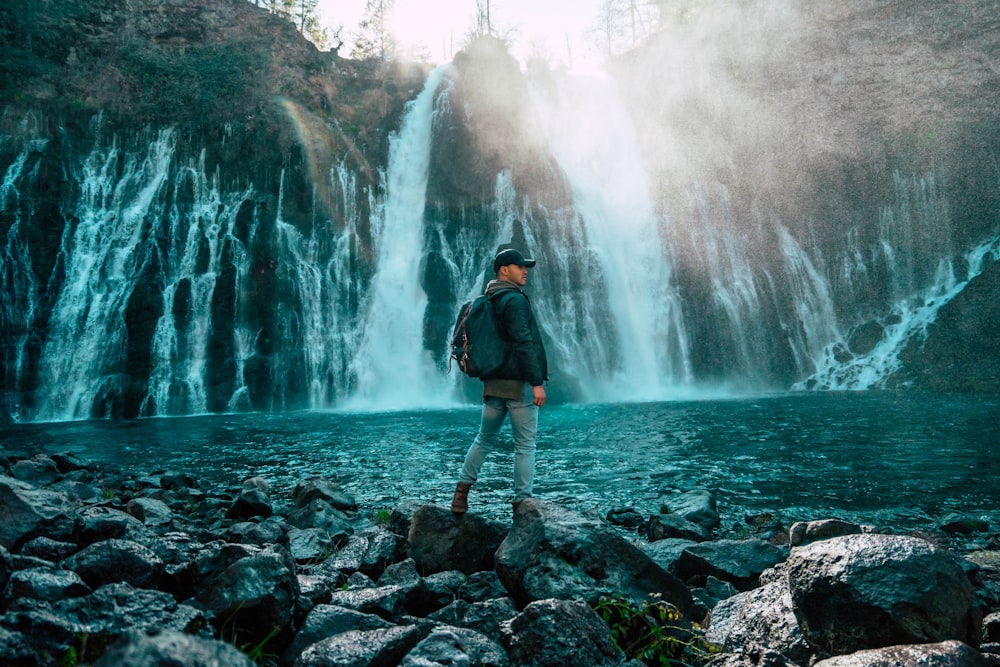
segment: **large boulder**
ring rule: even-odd
[[[609,527],[557,505],[536,499],[527,499],[521,503],[509,533],[496,554],[496,570],[502,582],[519,606],[547,598],[582,599],[595,604],[603,595],[618,594],[637,600],[646,600],[649,594],[659,594],[683,613],[688,612],[692,602],[691,594],[683,582],[663,569],[638,548]]]
[[[838,655],[860,650],[904,644],[927,643],[956,640],[978,647],[981,633],[981,614],[975,604],[974,590],[957,558],[924,540],[911,537],[870,534],[860,534],[834,538],[793,549],[783,569],[787,579],[793,607],[807,639],[816,649],[829,655]]]
[[[506,652],[500,644],[474,631],[455,627],[442,626],[436,628],[415,647],[403,660],[400,667],[440,667],[444,665],[458,666],[463,665],[482,667],[507,667],[509,660]]]
[[[731,583],[739,589],[745,591],[759,586],[761,573],[784,561],[788,553],[786,549],[762,540],[721,540],[693,545],[685,549],[675,563],[672,572],[685,581],[695,580],[702,584],[709,575]]]
[[[306,648],[326,638],[352,631],[365,631],[386,629],[393,627],[391,623],[376,615],[363,613],[355,610],[328,604],[322,604],[315,607],[310,611],[283,656],[285,664],[292,664]]]
[[[157,588],[164,570],[164,563],[151,549],[130,540],[108,539],[91,545],[63,561],[64,567],[75,572],[89,585],[95,588],[108,583],[126,582],[137,588]]]
[[[42,534],[53,539],[62,540],[72,537],[75,522],[73,514],[74,505],[65,495],[36,487],[26,482],[8,476],[0,476],[0,546],[10,549],[15,549],[25,542]]]
[[[128,632],[116,641],[101,658],[94,663],[94,667],[173,667],[177,665],[188,667],[254,667],[255,663],[247,656],[231,644],[221,641],[202,638],[179,632],[153,629],[147,632]]]
[[[817,662],[812,667],[894,667],[906,665],[925,667],[988,667],[991,663],[974,649],[966,644],[953,640],[940,643],[905,645],[863,650],[851,654],[838,656]]]
[[[708,642],[721,646],[725,652],[743,655],[754,651],[761,646],[765,646],[796,662],[806,664],[813,653],[795,616],[786,581],[779,579],[751,591],[743,592],[718,603],[712,610],[706,625],[705,636]]]
[[[294,608],[300,593],[293,560],[287,552],[277,547],[262,549],[245,547],[255,552],[233,563],[212,580],[207,582],[195,599],[197,604],[213,614],[213,623],[218,630],[224,630],[241,638],[252,638],[258,640],[276,630],[283,631],[289,629],[292,624]]]
[[[591,607],[584,602],[551,599],[532,602],[509,623],[509,633],[505,637],[511,667],[564,667],[568,665],[585,665],[589,667],[618,666],[624,662],[624,655],[615,645],[609,627]]]
[[[315,499],[323,500],[339,511],[346,512],[357,511],[358,507],[357,503],[353,496],[344,491],[338,484],[320,476],[314,476],[306,479],[298,483],[292,492],[292,499],[297,507],[305,506]]]
[[[415,626],[401,626],[381,629],[349,631],[326,638],[312,645],[302,652],[295,662],[295,667],[340,667],[346,665],[369,665],[373,667],[380,665],[398,665],[405,655],[416,646],[421,637],[421,631]]]
[[[506,527],[496,522],[489,521],[471,512],[463,515],[456,515],[446,508],[436,505],[424,505],[414,513],[410,523],[408,556],[415,561],[419,570],[427,574],[450,570],[459,570],[467,574],[494,568],[494,555],[504,538]]]

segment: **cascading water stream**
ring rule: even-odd
[[[687,337],[680,305],[652,197],[652,188],[643,166],[642,154],[629,114],[612,82],[601,79],[565,78],[553,94],[536,91],[532,96],[553,154],[572,189],[575,209],[586,235],[585,255],[574,259],[588,267],[585,273],[590,279],[603,281],[607,287],[610,331],[595,331],[602,341],[616,346],[617,362],[610,371],[610,377],[597,378],[587,384],[598,389],[596,400],[633,400],[663,398],[691,380]]]
[[[449,66],[441,66],[430,74],[421,93],[409,103],[399,133],[390,138],[389,164],[384,179],[385,200],[380,210],[372,212],[373,248],[377,262],[365,305],[359,347],[350,367],[354,382],[348,407],[362,409],[410,408],[450,403],[448,389],[423,343],[423,326],[427,297],[419,282],[419,271],[424,255],[424,217],[434,115],[438,104],[446,102],[450,86],[439,92],[441,84],[448,81]]]

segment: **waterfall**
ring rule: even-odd
[[[631,119],[613,83],[604,79],[566,78],[561,79],[555,93],[534,92],[533,98],[552,153],[571,188],[575,209],[586,245],[573,261],[585,265],[587,277],[606,286],[609,319],[593,314],[584,315],[593,328],[590,334],[615,347],[615,360],[610,368],[601,369],[607,376],[586,378],[596,400],[632,400],[660,398],[691,381],[687,335],[679,297],[674,284],[667,245],[661,233],[650,181],[644,169],[642,153]]]
[[[450,400],[446,385],[435,366],[434,357],[423,346],[424,316],[428,298],[419,284],[419,271],[424,255],[424,214],[434,115],[438,104],[446,102],[450,85],[438,93],[450,69],[442,65],[430,74],[421,93],[408,104],[399,132],[391,137],[387,171],[382,175],[385,198],[380,208],[372,213],[373,251],[376,257],[376,267],[365,303],[359,346],[350,365],[354,389],[348,406],[361,409],[401,408],[448,404]]]

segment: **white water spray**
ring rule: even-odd
[[[438,90],[448,72],[448,67],[439,67],[430,74],[421,93],[409,103],[399,134],[391,137],[388,168],[384,176],[385,201],[380,211],[372,211],[373,247],[377,264],[369,291],[359,349],[351,365],[355,388],[347,407],[361,409],[411,408],[448,404],[447,390],[430,354],[423,346],[423,320],[428,299],[419,283],[419,271],[424,254],[424,216],[434,114],[437,99],[447,100],[447,89],[439,94]]]

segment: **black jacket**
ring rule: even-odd
[[[492,300],[500,332],[511,344],[511,353],[504,365],[498,372],[485,379],[505,379],[524,380],[532,386],[540,386],[548,379],[547,370],[547,358],[538,327],[526,294],[510,284],[493,282],[487,289],[487,293],[498,291],[504,292]]]

